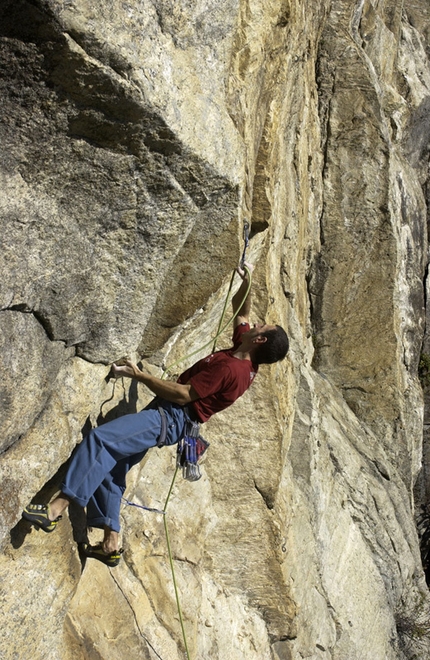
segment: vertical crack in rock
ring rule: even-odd
[[[422,305],[426,315],[423,321],[425,325],[421,346],[416,346],[415,354],[418,374],[422,389],[424,403],[422,457],[421,468],[414,487],[415,515],[420,541],[421,556],[427,582],[430,586],[430,536],[429,509],[430,505],[429,436],[429,381],[428,377],[430,361],[429,356],[428,265],[428,251],[424,255],[425,263],[422,287]],[[427,88],[427,93],[411,113],[403,137],[404,152],[416,173],[418,182],[422,187],[425,206],[427,236],[428,236],[430,211],[429,198],[429,166],[430,130],[428,116],[430,84],[419,64],[416,76]],[[404,43],[406,47],[412,39],[421,51],[420,63],[426,59],[429,63],[428,52],[429,43],[427,38],[427,58],[423,52],[421,39],[426,35],[418,36],[415,30],[420,20],[416,13],[417,7],[413,6],[406,11],[408,21],[404,29]],[[408,222],[412,224],[414,238],[420,231],[420,216],[413,208],[412,223],[410,219],[410,200],[409,191],[402,189],[402,214],[405,224]],[[410,63],[404,61],[403,71],[404,83],[409,96],[413,93]],[[423,7],[421,17],[426,15],[429,9]]]
[[[113,575],[112,578],[117,587],[128,606],[140,635],[145,642],[158,659],[163,660],[162,656],[159,655],[157,651],[147,638],[144,633],[135,610],[132,603],[129,598],[127,593],[122,587],[119,581]],[[148,652],[147,660],[151,660],[151,656]]]
[[[416,508],[415,517],[419,536],[422,561],[427,583],[430,587],[430,350],[428,329],[429,325],[428,316],[429,312],[428,303],[429,269],[427,265],[423,286],[425,298],[426,320],[426,330],[423,340],[418,371],[421,385],[423,389],[424,406],[423,427],[422,466],[414,488],[414,499]]]

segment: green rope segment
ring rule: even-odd
[[[190,656],[187,641],[182,613],[176,579],[170,540],[167,523],[167,515],[163,515],[163,520],[170,565],[175,596],[182,633],[187,660],[190,660]],[[166,514],[167,507],[173,488],[179,467],[177,466],[175,470],[170,488],[164,507],[164,511]]]
[[[213,353],[215,350],[217,341],[220,336],[234,320],[239,313],[250,291],[252,282],[251,272],[245,264],[244,269],[248,276],[248,286],[245,294],[235,314],[223,325],[229,298],[233,283],[236,270],[233,273],[227,293],[223,309],[217,331],[215,337],[204,344],[192,352],[180,358],[165,368],[162,377],[162,379],[177,365],[198,353],[208,346],[213,342],[212,349]]]
[[[215,337],[196,350],[181,358],[167,367],[162,376],[162,380],[173,367],[191,357],[202,350],[213,342],[212,352],[215,351],[217,339],[235,319],[239,313],[248,296],[251,286],[252,281],[251,272],[245,264],[244,269],[248,276],[248,286],[245,294],[235,314],[223,326],[229,297],[231,292],[236,271],[233,272],[217,331]],[[180,622],[187,660],[191,660],[188,647],[178,589],[177,585],[170,540],[167,523],[167,508],[179,468],[177,465],[176,467],[164,507],[164,512],[163,521],[165,534],[174,590],[178,613]]]

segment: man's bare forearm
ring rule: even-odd
[[[247,272],[246,272],[241,285],[236,294],[233,296],[232,301],[233,314],[248,319],[250,314],[251,308],[251,294],[250,289],[247,295],[247,291],[249,286],[249,276]]]
[[[146,385],[155,395],[174,403],[181,405],[185,405],[194,400],[191,395],[191,386],[170,381],[166,381],[147,374],[141,373],[141,377],[137,379]]]
[[[157,396],[171,402],[181,405],[185,405],[198,398],[196,393],[190,384],[182,384],[170,381],[166,381],[141,371],[136,365],[129,361],[123,366],[112,365],[112,370],[115,377],[129,377],[137,381],[142,383],[152,391]]]

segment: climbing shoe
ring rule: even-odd
[[[55,520],[51,521],[49,518],[49,505],[43,504],[30,504],[23,510],[22,517],[37,527],[48,533],[54,531],[58,523],[62,518],[62,516],[58,516]]]
[[[96,559],[110,567],[114,567],[118,565],[120,561],[121,555],[123,552],[122,548],[117,551],[107,553],[104,551],[101,542],[96,545],[90,545],[86,543],[79,543],[79,549],[80,553],[86,557]]]

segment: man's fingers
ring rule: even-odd
[[[237,272],[242,279],[244,279],[248,273],[247,272],[248,270],[251,274],[255,266],[245,261],[243,265],[246,266],[247,270],[243,269],[245,268],[237,267],[236,270]]]

